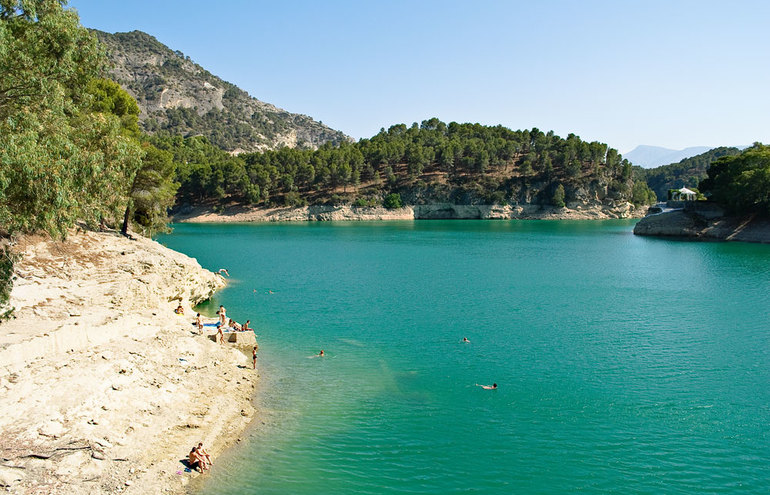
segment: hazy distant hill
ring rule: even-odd
[[[660,201],[666,201],[668,189],[677,189],[682,187],[697,188],[700,181],[707,177],[707,171],[713,161],[724,156],[730,156],[740,154],[739,148],[733,147],[719,147],[698,155],[686,158],[676,163],[639,171],[642,177],[656,194]]]
[[[173,51],[152,36],[140,31],[112,34],[99,31],[94,31],[102,43],[106,45],[112,66],[111,76],[136,98],[141,109],[140,122],[146,131],[152,133],[165,131],[185,136],[204,135],[218,147],[230,151],[254,151],[279,148],[283,146],[293,147],[316,148],[326,142],[338,143],[349,138],[345,135],[322,124],[305,115],[291,113],[252,97],[248,93],[210,73],[179,51]]]
[[[624,154],[624,157],[634,164],[646,168],[650,168],[677,162],[685,158],[694,156],[708,151],[710,148],[705,146],[691,147],[680,150],[674,150],[656,146],[640,145],[633,150]]]

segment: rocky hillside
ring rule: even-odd
[[[112,67],[111,76],[138,101],[141,110],[140,122],[148,133],[166,132],[185,136],[204,135],[217,146],[228,151],[258,151],[283,147],[316,148],[326,142],[338,143],[348,139],[343,133],[336,131],[305,115],[294,114],[252,97],[248,93],[210,73],[179,51],[174,51],[150,35],[140,31],[112,34],[95,30],[94,32],[106,47]]]

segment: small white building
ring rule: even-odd
[[[671,192],[671,200],[676,201],[695,201],[697,198],[697,193],[685,187]]]

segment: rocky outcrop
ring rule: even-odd
[[[388,209],[379,207],[329,206],[310,206],[295,208],[250,208],[235,206],[218,213],[203,207],[187,208],[178,212],[173,218],[175,222],[277,222],[300,221],[356,221],[466,219],[501,220],[510,219],[603,219],[641,217],[647,208],[638,208],[628,203],[622,203],[590,206],[576,205],[572,208],[561,208],[533,205],[459,205],[447,203],[432,204],[409,206],[398,209]]]
[[[178,51],[173,51],[151,35],[138,31],[111,34],[99,31],[94,31],[107,50],[112,67],[110,75],[137,100],[141,111],[140,121],[146,131],[151,133],[161,129],[183,136],[203,135],[220,148],[233,152],[252,151],[302,146],[314,148],[328,142],[338,143],[349,138],[342,133],[322,124],[305,115],[294,114],[252,97],[239,88],[213,75]]]
[[[0,485],[8,486],[12,493],[181,493],[194,473],[186,472],[182,462],[194,444],[202,440],[215,456],[238,438],[255,413],[251,400],[258,376],[251,368],[251,359],[234,344],[217,344],[192,327],[192,305],[207,298],[225,283],[221,277],[201,268],[195,260],[143,238],[132,241],[114,233],[74,232],[65,243],[39,238],[23,238],[15,247],[24,257],[15,265],[15,280],[11,298],[16,318],[0,324],[0,458]],[[187,312],[184,316],[173,313],[180,302]]]
[[[759,243],[770,243],[770,221],[753,217],[706,216],[692,210],[679,209],[672,211],[649,215],[641,219],[635,226],[633,231],[635,235],[650,236],[687,238],[701,240],[737,241]]]

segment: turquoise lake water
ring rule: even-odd
[[[264,386],[256,401],[265,410],[249,438],[219,460],[199,491],[204,494],[272,494],[631,493],[635,494],[770,493],[770,246],[730,243],[695,243],[632,236],[633,221],[426,221],[418,222],[179,225],[160,242],[194,257],[207,269],[229,268],[231,284],[203,309],[211,314],[220,303],[237,321],[251,320],[260,341],[259,367]],[[488,391],[474,385],[499,383],[498,390]],[[311,358],[323,348],[327,356]]]

